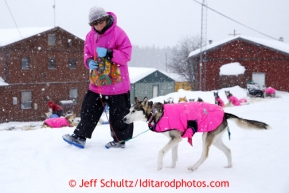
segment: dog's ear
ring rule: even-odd
[[[135,104],[138,104],[139,102],[138,98],[136,96],[135,98]]]
[[[141,104],[143,106],[147,106],[148,104],[148,98],[144,98],[144,99]]]

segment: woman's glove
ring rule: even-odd
[[[105,57],[107,54],[107,49],[102,47],[97,47],[96,50],[98,57]]]
[[[96,61],[92,60],[90,60],[88,64],[89,68],[92,70],[99,68],[98,67],[98,63]]]

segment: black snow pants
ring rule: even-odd
[[[104,111],[104,102],[109,106],[109,119],[110,125],[111,135],[115,141],[119,141],[126,140],[132,138],[133,134],[133,124],[128,124],[124,123],[123,118],[128,113],[131,106],[130,99],[130,92],[124,94],[114,95],[102,95],[102,98],[100,98],[100,95],[89,90],[88,90],[84,97],[81,109],[81,119],[79,123],[74,131],[75,134],[82,136],[86,138],[90,138],[101,116]]]

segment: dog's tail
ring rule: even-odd
[[[239,127],[246,129],[262,129],[266,130],[270,128],[271,127],[267,124],[266,123],[254,120],[250,120],[241,118],[235,115],[229,113],[225,113],[224,116],[225,119],[230,119],[234,120]]]

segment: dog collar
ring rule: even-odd
[[[156,125],[155,116],[157,112],[157,110],[155,106],[154,107],[148,117],[148,121],[147,119],[149,129],[153,131],[155,130]],[[154,122],[154,124],[151,123]]]

